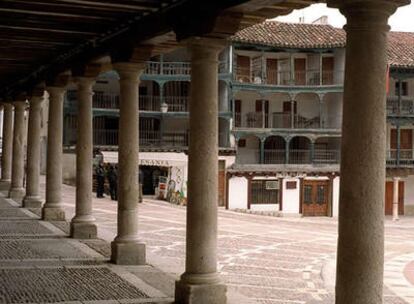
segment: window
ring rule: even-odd
[[[304,188],[304,203],[307,204],[312,204],[312,187],[313,189],[312,185],[305,185]]]
[[[279,204],[279,181],[276,179],[272,180],[253,180],[251,183],[251,204]]]
[[[318,185],[320,186],[317,186],[317,199],[316,203],[319,204],[325,204],[326,200],[326,186],[322,185]]]
[[[408,83],[406,82],[401,82],[401,88],[402,88],[401,92],[402,96],[408,96]],[[399,86],[400,82],[398,80],[395,84],[395,95],[398,96],[399,94]]]

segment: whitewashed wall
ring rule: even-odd
[[[283,199],[282,212],[285,214],[299,214],[300,200],[300,182],[299,178],[286,178],[284,179],[283,180]],[[286,183],[289,182],[294,182],[298,183],[296,189],[286,189]]]
[[[234,176],[229,179],[229,186],[228,184],[229,190],[228,205],[229,209],[247,209],[248,203],[248,180],[244,177],[238,177]]]
[[[333,187],[332,192],[333,190],[332,208],[332,213],[333,217],[338,217],[339,213],[339,197],[340,181],[340,177],[335,177],[333,181]]]

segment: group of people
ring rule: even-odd
[[[108,164],[104,164],[103,158],[103,154],[98,148],[94,154],[94,159],[95,173],[97,184],[97,188],[96,192],[97,194],[97,198],[103,198],[105,190],[105,178],[107,178],[109,183],[109,189],[110,195],[112,200],[117,200],[118,176],[118,170],[116,165]]]

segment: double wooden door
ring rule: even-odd
[[[315,180],[317,181],[303,180],[302,209],[302,216],[328,216],[330,196],[330,182],[327,180]]]

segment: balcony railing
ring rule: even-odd
[[[144,95],[140,95],[139,98],[139,110],[144,111],[160,111],[160,105],[161,105],[160,101],[160,97],[158,96]]]
[[[414,165],[414,150],[410,149],[400,149],[399,152],[399,158],[398,155],[398,150],[396,149],[389,149],[391,150],[387,150],[387,164],[390,165],[394,166],[399,165]]]
[[[326,116],[321,117],[317,116],[311,118],[303,116],[299,114],[281,113],[275,112],[269,115],[259,112],[250,112],[242,116],[242,113],[235,113],[234,122],[234,128],[262,128],[285,129],[340,129],[342,119],[340,115]],[[270,115],[271,119],[268,119]]]
[[[260,70],[256,70],[243,67],[236,67],[235,72],[235,81],[242,83],[265,84],[269,85],[292,86],[310,86],[333,85],[335,84],[334,77],[335,73],[341,73],[340,71],[326,70],[322,71],[322,75],[319,70],[294,71],[292,74],[290,70],[281,71],[269,69],[264,73]]]
[[[322,164],[339,164],[340,162],[340,150],[332,150],[316,149],[314,150],[313,159],[313,163]]]
[[[399,112],[399,106],[398,97],[396,96],[390,96],[388,97],[387,98],[387,114],[390,115],[396,115],[400,114],[405,115],[413,115],[414,113],[414,99],[411,97],[403,96],[401,102],[401,108]]]
[[[188,131],[164,132],[156,131],[140,130],[139,135],[139,142],[140,146],[149,147],[153,146],[156,147],[188,147]],[[118,146],[118,130],[98,129],[93,129],[93,139],[94,145],[109,146]]]
[[[164,102],[167,103],[169,112],[188,112],[188,97],[186,96],[168,96],[164,97]]]
[[[93,96],[93,107],[95,108],[108,109],[118,109],[119,107],[119,94],[113,93],[106,93],[96,92]]]
[[[187,148],[189,143],[189,131],[182,131],[166,132],[147,130],[139,130],[139,145],[145,147],[176,147]],[[114,129],[93,129],[93,141],[94,145],[103,146],[118,146],[118,130]],[[72,146],[76,145],[76,129],[65,128],[64,145],[68,146]],[[218,146],[224,148],[229,148],[229,138],[227,132],[220,132],[218,135]]]
[[[191,62],[166,62],[148,61],[145,69],[144,74],[149,75],[167,75],[186,76],[191,75]],[[223,61],[219,63],[218,69],[219,73],[229,73],[229,63],[227,62]]]
[[[287,151],[283,149],[265,149],[263,152],[263,164],[296,164],[307,165],[313,164],[317,165],[328,164],[339,164],[340,160],[340,150],[318,149],[312,151],[309,149],[291,149]],[[244,148],[238,150],[236,161],[239,164],[260,164],[260,149],[252,149]],[[288,157],[288,160],[285,158]]]
[[[264,164],[284,164],[286,161],[286,151],[284,150],[273,150],[265,149],[264,152]]]

